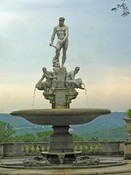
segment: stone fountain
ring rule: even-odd
[[[99,115],[108,114],[110,113],[110,110],[100,109],[87,109],[89,108],[70,109],[70,105],[71,101],[77,97],[78,93],[76,90],[78,88],[84,90],[84,85],[81,78],[75,78],[76,74],[77,74],[81,68],[77,67],[72,71],[68,72],[64,66],[66,59],[66,53],[68,45],[68,35],[69,31],[67,26],[64,23],[65,20],[62,16],[59,20],[59,24],[54,28],[50,43],[49,45],[55,48],[55,55],[53,59],[53,71],[48,71],[46,67],[42,68],[43,74],[41,78],[36,85],[36,89],[43,91],[43,95],[45,99],[49,100],[52,106],[52,109],[36,109],[15,111],[10,114],[17,116],[21,116],[31,122],[35,124],[44,125],[52,125],[54,132],[50,137],[49,150],[48,152],[42,152],[42,157],[38,160],[37,165],[40,165],[42,161],[42,165],[50,166],[52,164],[70,164],[74,165],[79,163],[82,164],[99,163],[99,161],[95,159],[92,160],[88,157],[82,158],[84,159],[80,161],[81,152],[75,152],[73,148],[73,140],[72,136],[69,132],[70,125],[74,125],[87,123],[99,116]],[[61,49],[63,52],[62,59],[62,63],[60,67],[60,64],[59,58]],[[27,160],[24,162],[25,166],[31,165],[32,160]],[[56,34],[58,39],[56,46],[52,45],[54,40]]]
[[[51,39],[50,46],[55,48],[55,55],[53,59],[53,67],[52,71],[48,71],[46,67],[42,68],[43,74],[40,80],[37,82],[35,87],[39,90],[43,92],[44,99],[48,99],[52,106],[52,109],[37,109],[21,110],[12,112],[11,115],[17,116],[21,116],[27,120],[35,124],[42,125],[52,125],[54,133],[50,137],[49,148],[49,152],[41,152],[42,156],[37,156],[32,158],[26,159],[22,162],[25,167],[51,167],[55,165],[59,166],[63,165],[64,166],[86,166],[100,164],[100,159],[86,155],[84,156],[79,152],[74,151],[73,147],[73,140],[72,135],[69,131],[70,125],[84,124],[89,122],[101,115],[109,114],[110,110],[105,109],[81,108],[70,108],[70,104],[72,100],[76,98],[78,94],[77,89],[84,90],[84,85],[81,78],[75,78],[76,74],[78,73],[80,69],[79,67],[75,67],[73,71],[68,72],[64,65],[66,60],[66,53],[68,45],[68,35],[69,31],[67,26],[64,23],[65,20],[62,16],[59,20],[59,24],[54,28],[53,33]],[[62,61],[61,66],[59,58],[61,49],[63,50]],[[56,45],[52,45],[56,34],[58,38],[58,41]]]

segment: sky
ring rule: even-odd
[[[48,70],[52,70],[52,59],[55,53],[55,49],[49,46],[50,40],[54,26],[58,25],[58,21],[61,16],[65,17],[65,23],[69,28],[69,44],[67,52],[67,57],[65,65],[67,71],[74,70],[75,67],[79,66],[80,70],[76,77],[82,79],[86,87],[86,91],[82,90],[78,90],[79,94],[76,100],[72,100],[71,108],[79,107],[94,108],[99,108],[110,109],[112,112],[115,111],[125,112],[129,108],[131,108],[131,14],[126,17],[122,17],[120,12],[115,13],[111,11],[111,8],[117,6],[115,5],[121,1],[119,0],[59,0],[0,0],[0,113],[9,113],[15,110],[34,108],[51,108],[49,101],[45,100],[41,91],[36,90],[35,94],[34,103],[33,102],[34,89],[35,85],[42,76],[42,67],[47,67]],[[127,5],[131,12],[131,0],[126,0]]]

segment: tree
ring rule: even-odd
[[[92,142],[96,142],[100,139],[97,138],[99,137],[93,136],[89,138],[89,141]]]
[[[37,141],[49,141],[49,138],[50,136],[53,132],[53,130],[46,130],[48,131],[44,131],[38,132],[36,133]]]
[[[84,141],[83,137],[75,133],[71,134],[73,135],[73,140],[76,141]]]
[[[28,133],[21,135],[17,135],[15,138],[15,142],[36,142],[36,138],[34,134],[30,133]]]
[[[11,142],[15,139],[14,138],[16,131],[13,127],[13,126],[8,123],[4,122],[5,121],[0,121],[0,142]]]
[[[125,17],[126,16],[130,14],[129,10],[125,2],[125,0],[119,0],[122,2],[118,4],[117,5],[117,6],[111,9],[111,10],[115,12],[119,10],[123,11],[122,12],[121,16]]]

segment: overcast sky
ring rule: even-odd
[[[73,70],[76,66],[80,66],[80,71],[77,76],[78,77],[82,78],[86,86],[87,94],[87,98],[85,91],[79,90],[79,94],[77,99],[72,101],[71,107],[107,108],[113,111],[125,111],[131,107],[131,14],[124,18],[121,16],[121,12],[114,13],[109,10],[121,1],[118,0],[0,0],[0,113],[8,113],[14,110],[21,109],[32,108],[32,103],[34,87],[37,81],[41,78],[42,74],[41,68],[46,66],[48,70],[52,70],[52,60],[55,51],[54,48],[49,47],[50,38],[54,27],[58,24],[59,17],[64,16],[66,19],[65,23],[69,28],[69,44],[66,63],[65,65],[68,71]],[[36,91],[34,108],[50,108],[49,102],[43,98],[41,91]],[[131,12],[131,0],[126,0],[128,6]]]

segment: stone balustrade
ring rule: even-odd
[[[40,142],[42,143],[34,142],[28,142],[26,143],[0,143],[0,157],[15,157],[28,156],[41,155],[41,151],[42,152],[48,151],[49,147],[49,143],[47,142]],[[117,141],[113,142],[74,142],[74,151],[81,151],[90,155],[123,155],[124,153],[124,141]]]

